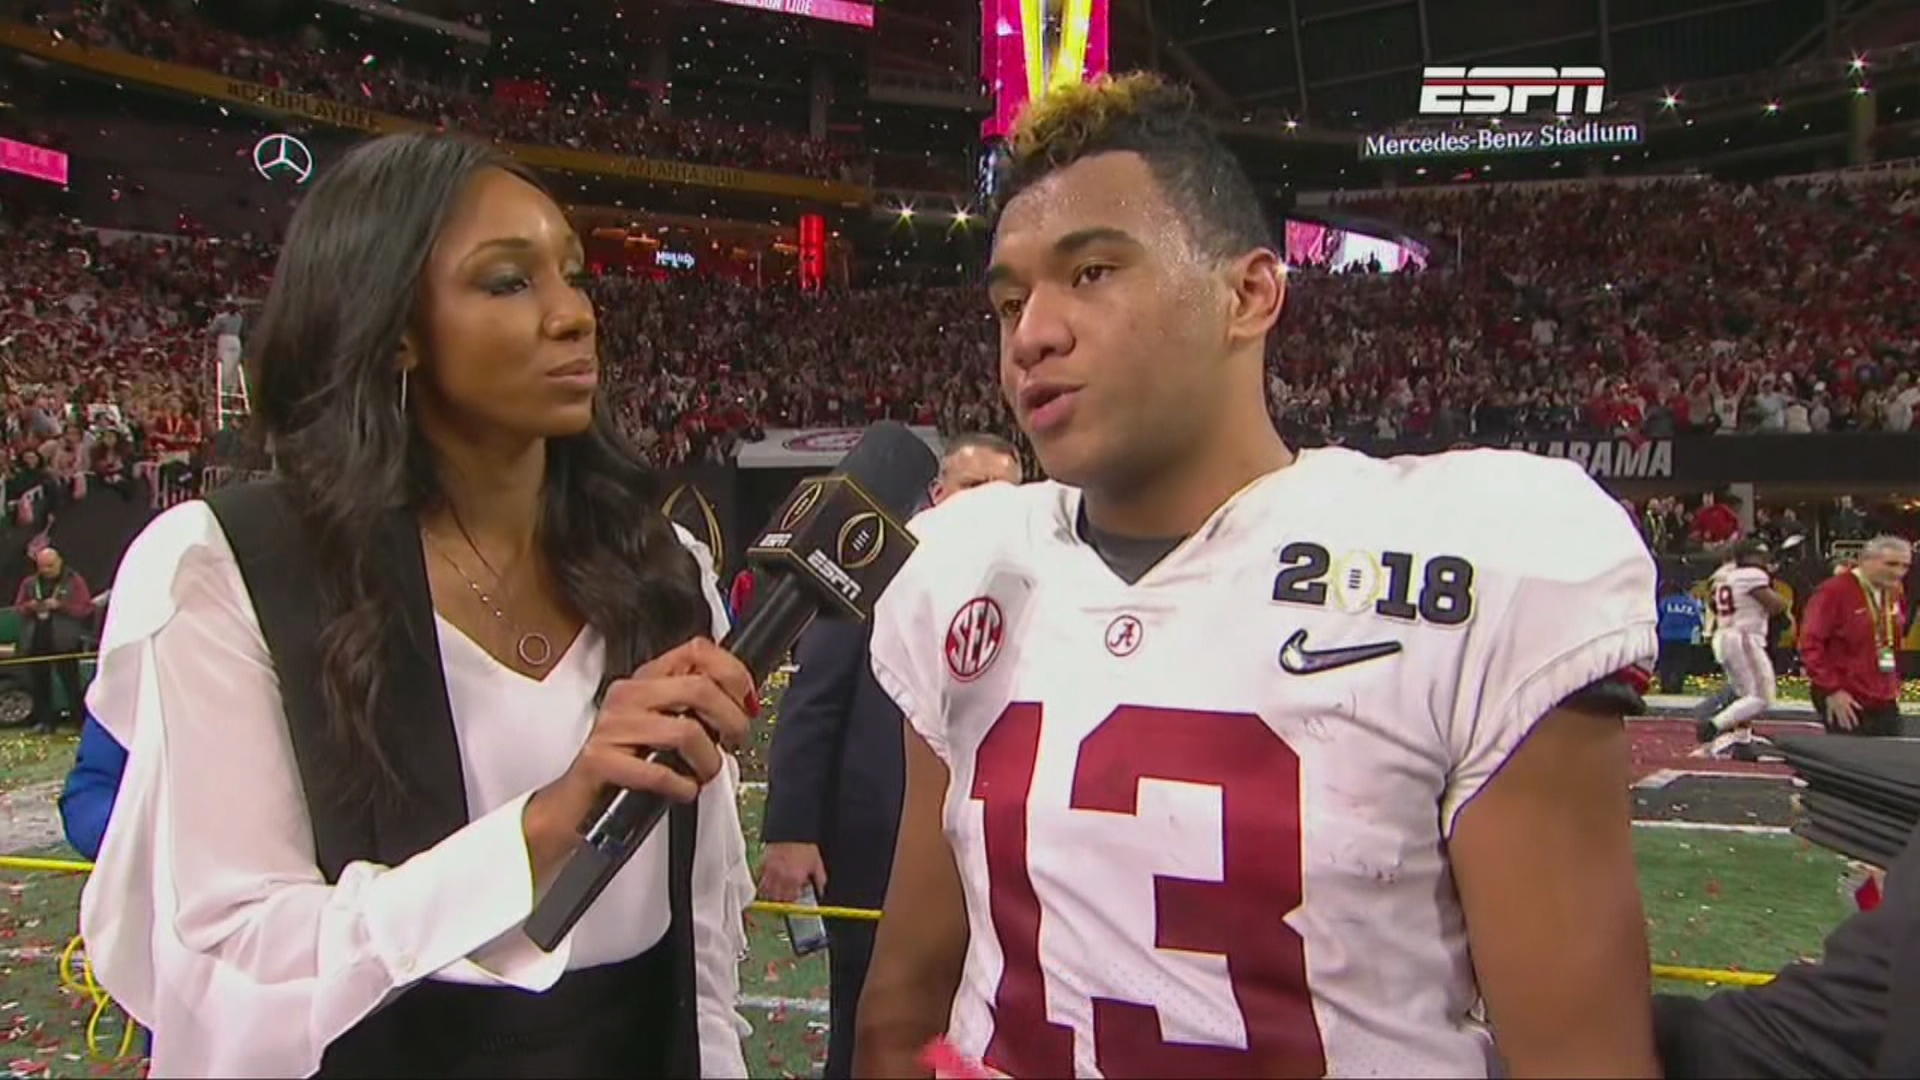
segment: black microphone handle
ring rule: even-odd
[[[573,853],[525,923],[525,933],[541,950],[553,951],[665,816],[668,801],[655,792],[624,790],[615,791],[602,810],[582,825],[583,844]],[[757,688],[789,650],[819,608],[819,599],[793,574],[777,574],[772,586],[751,616],[729,634],[721,646],[741,660]],[[690,769],[675,751],[654,749],[645,759],[689,775]]]

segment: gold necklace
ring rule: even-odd
[[[516,635],[516,654],[523,663],[535,668],[545,667],[552,659],[553,651],[550,639],[539,631],[521,631],[518,625],[507,615],[502,606],[432,539],[431,535],[422,526],[422,538],[460,576],[480,602],[512,633]],[[504,577],[481,554],[456,513],[454,520],[473,554],[493,575],[496,582],[504,582]]]

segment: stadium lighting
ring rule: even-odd
[[[1765,114],[1770,115],[1777,114],[1780,110],[1781,106],[1778,101],[1770,101],[1765,105],[1763,110]]]
[[[1669,109],[1676,108],[1680,102],[1680,98],[1676,92],[1669,90],[1663,94],[1660,100],[1663,107]]]
[[[1497,127],[1502,124],[1502,119],[1497,116],[1490,118],[1490,122],[1491,126]]]
[[[1871,88],[1864,84],[1854,86],[1853,92],[1855,96],[1865,96],[1870,93]]]
[[[898,217],[903,221],[911,221],[915,213],[914,209],[908,205],[902,205],[897,210]]]
[[[1849,71],[1853,73],[1863,72],[1868,65],[1866,58],[1862,55],[1854,55],[1849,63]]]
[[[1290,131],[1297,130],[1299,124],[1297,120],[1290,118],[1285,121],[1285,128]]]
[[[972,216],[965,207],[957,209],[954,213],[954,219],[956,223],[964,225],[970,221]]]

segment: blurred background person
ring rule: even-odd
[[[1685,687],[1685,678],[1697,665],[1697,656],[1702,638],[1705,605],[1676,581],[1669,580],[1663,584],[1658,608],[1659,618],[1658,632],[1660,641],[1657,671],[1662,693],[1672,695],[1682,693]]]
[[[1902,732],[1898,705],[1900,686],[1897,649],[1906,632],[1909,614],[1903,583],[1912,565],[1912,542],[1896,536],[1883,535],[1868,540],[1850,568],[1823,580],[1807,603],[1799,634],[1799,646],[1815,709],[1830,732],[1865,735],[1898,735]]]
[[[93,614],[93,600],[85,578],[67,566],[59,551],[49,546],[41,548],[35,557],[36,572],[19,584],[15,606],[25,622],[23,655],[41,660],[29,665],[35,728],[45,733],[73,721],[79,710],[83,688],[77,659]],[[65,706],[55,706],[54,679],[58,679]]]

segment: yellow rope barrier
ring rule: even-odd
[[[836,919],[852,921],[879,921],[883,915],[880,910],[845,907],[823,906],[812,906],[766,901],[755,901],[750,906],[751,911],[783,915],[814,916],[826,919]]]
[[[72,975],[72,962],[75,955],[82,948],[83,940],[77,933],[64,949],[59,963],[58,980],[61,987],[75,993],[85,993],[85,987]]]
[[[91,871],[94,864],[84,861],[12,856],[0,856],[0,869],[11,869],[29,871],[75,873],[86,873]]]
[[[1651,968],[1654,978],[1678,981],[1735,986],[1759,986],[1773,981],[1773,974],[1657,964]],[[829,906],[812,906],[766,901],[754,901],[749,910],[766,914],[808,916],[853,921],[880,921],[883,912],[875,909]],[[8,856],[0,856],[0,868],[31,871],[84,873],[91,870],[92,864],[84,861]],[[68,969],[72,952],[80,941],[77,937],[62,958],[61,975],[62,985],[70,985]],[[74,987],[82,992],[96,990],[89,964],[85,971],[86,988]]]
[[[1775,974],[1709,969],[1681,966],[1654,964],[1651,973],[1657,978],[1679,981],[1725,985],[1754,986],[1766,985],[1774,980]]]
[[[84,660],[97,659],[98,652],[73,652],[75,653],[40,655],[0,659],[0,667],[25,665],[39,663],[49,663],[67,660]]]

